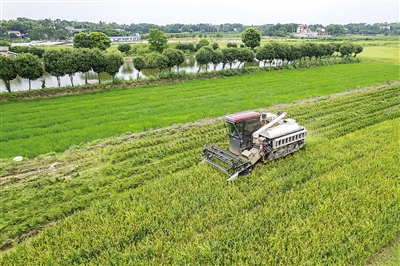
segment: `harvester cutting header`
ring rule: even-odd
[[[303,147],[305,143],[304,140],[307,134],[307,130],[303,127],[297,124],[294,119],[284,119],[286,113],[279,111],[277,115],[270,113],[259,113],[252,111],[246,111],[228,115],[224,117],[228,135],[230,139],[230,147],[228,151],[213,145],[209,147],[205,145],[201,158],[205,161],[213,165],[226,172],[231,176],[226,181],[234,180],[239,176],[250,173],[254,164],[261,160],[265,162],[280,158],[297,151]]]

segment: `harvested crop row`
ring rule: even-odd
[[[399,212],[400,204],[399,155],[393,148],[400,137],[398,129],[400,118],[382,122],[347,135],[329,141],[316,143],[292,156],[256,167],[252,175],[243,178],[234,183],[225,184],[218,171],[208,165],[200,164],[153,181],[135,189],[116,194],[106,201],[97,202],[91,207],[64,220],[44,231],[27,245],[23,244],[2,258],[3,263],[23,263],[27,265],[48,264],[105,264],[109,263],[138,265],[145,264],[214,264],[335,265],[362,265],[386,243],[398,235]]]

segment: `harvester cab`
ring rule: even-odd
[[[265,113],[261,114],[253,111],[246,111],[224,116],[225,122],[225,126],[230,140],[229,151],[227,151],[214,145],[209,147],[205,144],[201,158],[205,161],[228,173],[230,176],[227,181],[235,180],[238,176],[249,174],[252,170],[253,165],[261,159],[265,162],[285,156],[298,150],[304,145],[304,139],[308,131],[303,127],[299,126],[294,119],[283,119],[287,113],[279,112],[277,115],[269,113]]]

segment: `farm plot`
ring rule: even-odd
[[[202,145],[210,142],[227,148],[222,122],[161,134],[156,134],[123,143],[64,156],[65,162],[93,164],[91,171],[78,168],[72,177],[53,176],[48,172],[33,176],[28,180],[19,179],[2,187],[2,241],[54,220],[58,220],[57,224],[43,231],[36,237],[3,254],[1,263],[30,265],[47,264],[173,264],[270,264],[293,265],[320,264],[324,265],[363,264],[399,233],[400,184],[399,165],[400,85],[334,97],[306,104],[289,105],[283,110],[308,128],[310,133],[306,150],[302,150],[292,156],[263,165],[257,165],[252,175],[241,178],[233,183],[225,183],[226,176],[207,164],[198,164]],[[12,165],[3,172],[18,173],[18,166]]]
[[[139,132],[150,129],[163,127],[209,117],[215,117],[245,109],[253,109],[278,103],[289,103],[296,100],[339,92],[359,87],[372,86],[385,82],[399,80],[399,65],[372,63],[356,64],[327,66],[310,69],[253,73],[245,76],[191,81],[178,84],[155,86],[137,89],[117,89],[113,91],[55,98],[30,100],[13,103],[0,103],[2,111],[2,122],[0,140],[0,158],[10,158],[20,155],[30,158],[53,151],[62,152],[72,145],[118,135],[128,132]]]

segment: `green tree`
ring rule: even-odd
[[[131,45],[127,43],[123,43],[125,44],[119,44],[117,48],[120,52],[125,53],[127,54],[131,49]]]
[[[201,39],[196,45],[197,52],[200,48],[201,48],[205,46],[208,46],[209,45],[209,41],[206,39]]]
[[[242,34],[242,41],[245,45],[246,46],[252,49],[253,49],[258,46],[260,46],[261,36],[261,32],[257,29],[254,27],[249,27],[251,28],[247,28]]]
[[[161,54],[156,54],[155,59],[155,64],[157,69],[159,69],[159,73],[161,74],[162,70],[168,67],[168,59],[165,55]]]
[[[73,50],[69,49],[62,49],[61,52],[62,61],[63,63],[64,73],[69,76],[71,84],[71,86],[74,86],[73,79],[74,74],[79,71],[77,66],[75,53]]]
[[[213,50],[217,50],[219,47],[218,43],[213,43],[212,46]]]
[[[243,49],[238,49],[237,54],[237,59],[240,63],[239,62],[238,68],[239,68],[241,64],[247,62],[251,62],[253,61],[255,56],[253,51],[247,48],[241,48]]]
[[[325,31],[329,33],[331,35],[341,35],[346,34],[346,30],[344,26],[343,25],[331,24],[325,27]]]
[[[101,32],[91,32],[88,36],[85,32],[81,32],[79,33],[74,35],[73,43],[73,47],[76,48],[97,48],[101,50],[105,50],[111,46],[111,41],[109,37],[105,34]]]
[[[354,57],[357,57],[355,56],[363,51],[363,47],[359,45],[354,45],[353,49]]]
[[[157,68],[155,61],[156,61],[156,58],[158,54],[157,52],[153,52],[149,54],[146,54],[144,58],[144,59],[146,63],[146,67],[144,68]]]
[[[287,59],[288,47],[288,45],[281,43],[273,43],[275,59],[279,59],[283,61],[282,62],[286,59]]]
[[[301,58],[301,52],[299,47],[297,46],[292,45],[288,47],[288,51],[287,56],[288,63]]]
[[[64,63],[62,53],[63,53],[62,49],[60,50],[48,50],[44,53],[43,57],[45,70],[46,71],[51,75],[56,77],[57,79],[58,85],[60,88],[61,84],[61,76],[63,76],[66,74],[65,71]]]
[[[175,66],[177,66],[179,73],[179,65],[180,65],[184,62],[185,58],[183,52],[177,49],[173,49],[169,48],[165,50],[164,50],[162,54],[167,57],[168,61],[167,67],[171,68],[170,69]]]
[[[29,90],[31,90],[31,80],[35,80],[39,78],[43,75],[44,72],[42,64],[38,56],[28,53],[18,55],[15,59],[15,63],[18,75],[23,78],[25,78],[29,80]]]
[[[195,56],[196,58],[196,60],[199,64],[199,69],[198,71],[199,73],[202,65],[206,65],[206,70],[207,72],[207,67],[210,62],[211,64],[211,62],[213,51],[212,47],[204,46],[197,51]]]
[[[159,53],[163,53],[162,52],[166,47],[167,49],[167,41],[168,43],[167,37],[164,33],[156,28],[152,29],[151,28],[147,39],[149,44],[150,44],[150,50],[155,51]]]
[[[90,50],[92,68],[95,73],[97,73],[99,83],[101,83],[100,77],[100,73],[108,71],[107,70],[107,64],[105,55],[97,48]]]
[[[15,59],[11,58],[12,57],[4,56],[0,55],[0,79],[2,79],[5,85],[8,92],[11,92],[10,83],[10,81],[16,78],[18,73],[17,68],[15,63]]]
[[[77,72],[85,73],[85,84],[88,84],[88,72],[91,70],[92,66],[90,49],[86,48],[80,48],[72,50],[74,51],[74,52],[76,68]]]
[[[265,67],[266,62],[269,61],[271,67],[272,62],[275,57],[274,46],[271,44],[269,43],[257,50],[256,57],[256,59],[263,62]]]
[[[214,67],[214,71],[215,71],[218,64],[222,62],[223,56],[221,49],[215,49],[217,50],[213,50],[211,59],[211,63],[213,63]]]
[[[111,46],[111,41],[109,37],[105,34],[101,32],[92,32],[88,35],[91,45],[90,49],[91,48],[99,48],[99,49],[104,51],[105,50]]]
[[[237,48],[237,46],[238,48],[237,43],[230,43],[232,42],[226,44],[228,45],[225,45],[229,48]]]
[[[339,51],[342,57],[347,56],[345,57],[349,57],[353,52],[353,45],[348,43],[349,44],[342,44],[339,49]]]
[[[45,51],[46,50],[42,48],[32,47],[29,49],[29,53],[30,53],[39,57],[40,58],[42,58]]]
[[[224,64],[229,63],[231,69],[233,63],[237,58],[237,54],[238,48],[225,48],[221,50],[223,54],[223,60],[222,60]],[[224,66],[223,67],[224,69]]]
[[[146,63],[143,57],[141,56],[137,56],[133,58],[132,61],[135,69],[138,71],[137,78],[139,78],[139,74],[142,69],[146,68]]]
[[[83,32],[81,32],[76,34],[75,33],[73,40],[73,47],[76,48],[93,48],[90,40],[87,34]]]
[[[123,64],[124,63],[123,58],[121,54],[114,53],[110,53],[105,55],[106,63],[106,67],[105,72],[111,75],[113,79],[113,83],[115,81],[115,77],[119,70]]]

